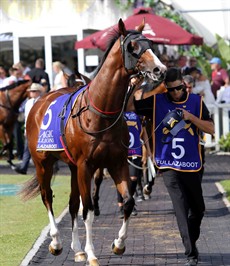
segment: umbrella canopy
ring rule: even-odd
[[[81,49],[79,48],[88,49],[100,48],[97,45],[97,40],[106,38],[106,40],[108,40],[108,36],[115,30],[116,26],[112,26],[108,28],[107,29],[98,31],[92,34],[91,34],[85,38],[80,41],[76,41],[75,44],[75,49]],[[104,49],[103,49],[101,50],[106,50]]]
[[[128,17],[124,22],[127,29],[135,29],[135,27],[141,23],[144,18],[145,20],[145,27],[143,31],[144,35],[155,43],[161,44],[176,45],[203,45],[203,38],[196,35],[191,34],[175,23],[170,20],[160,16],[154,14],[151,8],[145,8],[141,7],[134,10],[134,14]],[[118,29],[116,24],[104,30],[99,31],[87,37],[82,40],[75,43],[75,49],[83,48],[86,49],[94,48],[98,48],[102,50],[106,50],[107,44],[110,36],[113,31]]]

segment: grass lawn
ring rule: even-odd
[[[226,195],[229,202],[230,202],[230,180],[224,180],[220,182],[226,192],[227,195]]]
[[[46,209],[42,202],[40,196],[28,202],[22,202],[17,194],[16,195],[14,189],[18,190],[21,184],[31,177],[20,175],[0,175],[0,188],[7,188],[8,193],[6,195],[3,190],[0,190],[0,265],[9,266],[18,266],[27,253],[31,248],[36,239],[38,238],[42,230],[49,222]],[[53,204],[55,216],[57,218],[68,204],[70,189],[70,178],[67,176],[56,176],[52,186],[53,192],[55,196],[53,200]],[[10,187],[6,185],[15,185]],[[13,187],[13,191],[9,190]]]

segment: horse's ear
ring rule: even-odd
[[[120,35],[126,36],[127,35],[127,31],[125,26],[124,23],[120,17],[118,25]]]
[[[63,73],[65,80],[68,80],[69,79],[69,75],[63,71]]]
[[[143,18],[142,23],[138,26],[136,28],[137,31],[142,32],[145,26],[145,18]]]

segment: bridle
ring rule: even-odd
[[[89,85],[88,88],[83,91],[80,102],[80,107],[78,113],[71,117],[78,117],[79,125],[83,132],[91,135],[96,134],[102,133],[112,128],[119,121],[122,116],[125,109],[126,104],[130,95],[131,95],[131,91],[127,92],[124,99],[121,109],[115,111],[107,112],[99,109],[92,100],[90,96],[89,89]],[[139,70],[137,66],[139,60],[144,52],[148,49],[152,49],[152,42],[141,34],[140,32],[132,31],[125,37],[121,36],[120,39],[120,44],[124,67],[126,71],[130,76],[130,79],[136,76],[140,76],[147,77],[153,80],[158,80],[158,77],[149,72],[149,73]],[[99,116],[106,119],[115,119],[115,121],[109,126],[103,129],[96,131],[92,132],[87,130],[83,128],[81,121],[80,115],[87,110],[89,110],[93,112]],[[87,106],[82,107],[83,96],[86,91],[88,96],[87,101]],[[133,49],[131,43],[134,40],[138,45],[138,50]]]

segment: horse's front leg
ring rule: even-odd
[[[75,256],[75,262],[87,261],[86,260],[86,255],[84,251],[82,249],[81,244],[79,239],[78,228],[78,218],[76,215],[73,221],[72,234],[72,240],[71,247],[74,252]]]
[[[58,229],[53,213],[51,210],[48,210],[48,215],[50,223],[50,235],[52,239],[52,240],[49,246],[49,250],[52,255],[56,256],[61,254],[63,249],[62,247],[62,243],[59,230]]]
[[[88,264],[91,266],[99,266],[99,262],[94,253],[94,248],[92,238],[92,226],[94,218],[94,209],[91,197],[91,180],[94,172],[90,172],[89,167],[87,169],[87,164],[85,163],[81,163],[78,167],[78,184],[82,200],[83,208],[83,218],[85,225],[86,233],[86,237],[85,252],[87,253],[88,259]]]
[[[77,170],[75,166],[69,166],[69,167],[71,171],[71,190],[69,204],[69,210],[71,215],[72,221],[72,240],[71,247],[74,252],[75,256],[75,262],[77,262],[86,261],[86,257],[85,253],[82,249],[81,244],[79,239],[78,226],[78,212],[80,203],[80,199],[78,186],[77,179]]]
[[[130,191],[131,183],[129,176],[129,172],[128,165],[124,164],[123,167],[114,169],[108,169],[110,173],[110,174],[113,179],[120,194],[122,195],[124,204],[123,206],[124,212],[124,217],[122,226],[118,234],[118,238],[113,241],[112,246],[112,250],[116,255],[120,255],[124,253],[125,251],[125,241],[127,237],[128,233],[128,229],[130,217],[132,211],[135,204],[135,202],[133,196],[132,196]]]

